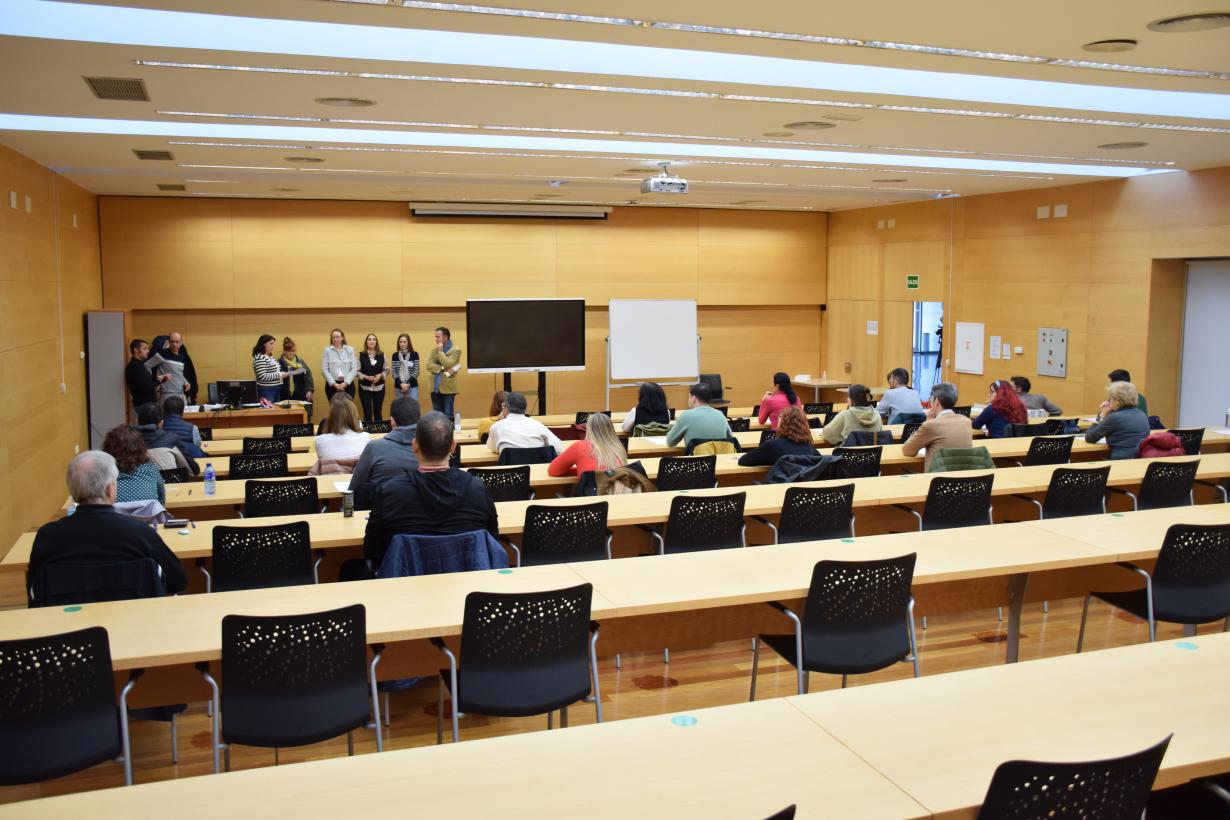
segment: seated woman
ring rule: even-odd
[[[670,425],[670,417],[665,392],[656,382],[644,382],[639,387],[637,404],[628,413],[621,425],[622,432],[632,433],[637,426],[649,424]]]
[[[879,432],[883,427],[882,420],[874,405],[870,389],[866,385],[854,384],[847,389],[849,401],[847,409],[842,411],[820,431],[824,440],[830,446],[840,446],[851,432]]]
[[[116,481],[116,503],[154,500],[165,503],[165,484],[158,467],[149,460],[148,450],[142,435],[131,426],[119,425],[106,434],[102,449],[115,458],[119,474]]]
[[[552,476],[578,475],[585,472],[614,469],[625,465],[628,460],[626,451],[617,436],[609,417],[604,414],[598,413],[589,415],[586,426],[586,438],[573,443],[551,461],[548,467],[548,474]]]
[[[812,443],[812,431],[803,412],[798,407],[786,407],[779,416],[776,437],[745,453],[738,460],[739,466],[772,466],[782,455],[817,455],[816,449]]]
[[[479,420],[477,430],[480,443],[484,435],[489,434],[491,426],[498,421],[506,416],[506,410],[505,406],[506,392],[500,389],[493,394],[491,405],[489,409],[489,417],[485,418]]]
[[[329,415],[325,422],[323,434],[317,436],[315,441],[317,464],[313,469],[321,468],[316,472],[328,472],[322,466],[323,462],[330,461],[337,462],[348,461],[353,464],[360,457],[370,440],[370,435],[362,429],[354,403],[345,392],[337,392],[331,400]]]
[[[990,386],[987,405],[972,423],[973,430],[986,427],[988,438],[1006,438],[1010,424],[1027,424],[1028,414],[1024,405],[1018,396],[1011,382],[1004,380],[995,380]]]
[[[773,375],[774,389],[765,393],[762,398],[758,415],[758,423],[763,424],[768,420],[773,430],[778,429],[779,418],[785,409],[792,407],[802,407],[801,401],[793,389],[788,375],[784,372],[778,372]]]
[[[1090,443],[1096,443],[1105,439],[1110,448],[1109,459],[1113,460],[1134,458],[1139,445],[1149,434],[1149,419],[1138,406],[1138,392],[1135,386],[1129,382],[1113,382],[1107,386],[1108,400],[1101,405],[1097,422],[1085,432],[1085,440]]]

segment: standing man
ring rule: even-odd
[[[434,375],[431,394],[433,410],[444,414],[451,419],[454,415],[455,399],[458,393],[456,376],[460,369],[461,349],[452,344],[450,330],[446,327],[438,327],[435,331],[435,346],[428,360],[427,369]]]
[[[171,395],[183,395],[187,404],[194,404],[197,393],[197,378],[192,361],[182,342],[182,335],[178,332],[173,332],[166,336],[156,337],[152,346],[152,352],[144,365],[153,372],[158,385],[157,391],[159,400]]]
[[[145,364],[150,352],[149,344],[142,339],[133,339],[130,343],[131,358],[125,369],[125,378],[134,409],[144,404],[154,402],[157,388],[157,381]]]

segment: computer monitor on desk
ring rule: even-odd
[[[259,403],[257,383],[253,380],[218,381],[218,389],[220,396],[224,403],[234,408],[240,407],[244,405],[254,405]]]

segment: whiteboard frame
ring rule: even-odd
[[[634,377],[626,377],[630,380],[616,382],[612,373],[612,340],[609,332],[606,341],[606,370],[607,376],[605,388],[606,406],[610,406],[610,390],[615,389],[638,387],[646,381],[652,381],[663,386],[689,386],[699,381],[701,353],[700,346],[702,338],[698,332],[696,335],[696,345],[695,372],[691,374],[682,374],[686,380],[659,381],[654,376]],[[698,307],[696,300],[681,299],[614,299],[608,301],[608,331],[611,327],[611,304],[617,302],[630,303],[667,302],[690,303],[693,307],[695,317]]]

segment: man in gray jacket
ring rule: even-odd
[[[1045,396],[1031,392],[1032,384],[1028,378],[1021,376],[1013,376],[1010,380],[1018,397],[1028,410],[1045,410],[1049,416],[1059,416],[1063,411]]]
[[[382,483],[392,477],[417,468],[418,462],[412,450],[412,444],[420,417],[420,409],[417,401],[407,396],[401,396],[394,400],[390,407],[390,413],[392,430],[381,439],[373,439],[364,449],[354,470],[349,485],[350,490],[354,492],[356,508],[369,510],[376,488]]]

